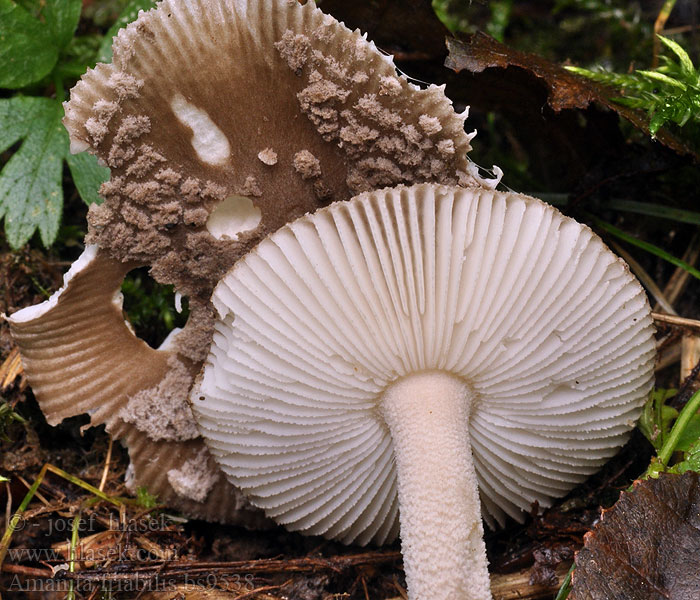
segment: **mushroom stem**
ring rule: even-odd
[[[413,600],[491,600],[491,595],[477,481],[473,463],[467,424],[474,394],[469,385],[461,379],[445,372],[427,371],[407,376],[392,383],[382,397],[381,410],[394,442],[394,452],[398,478],[398,492],[402,548],[409,598]]]

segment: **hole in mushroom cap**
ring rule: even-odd
[[[255,229],[261,221],[261,211],[248,197],[233,195],[222,201],[211,214],[206,224],[207,229],[217,240],[226,239],[236,240],[240,233]]]
[[[135,335],[143,340],[153,348],[160,349],[166,347],[171,335],[178,332],[185,324],[189,315],[187,299],[175,293],[172,285],[163,285],[156,282],[148,273],[148,267],[143,267],[130,272],[125,278],[120,290],[123,296],[123,310],[130,325]]]
[[[230,145],[224,134],[205,111],[188,102],[183,96],[178,94],[171,100],[171,107],[178,120],[192,130],[193,136],[191,143],[200,160],[206,163],[214,165],[222,165],[227,161],[230,155]]]

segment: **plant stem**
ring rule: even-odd
[[[658,461],[665,467],[668,463],[675,449],[682,434],[690,421],[700,408],[700,390],[693,394],[681,411],[674,424],[664,444],[658,454]]]
[[[554,600],[565,600],[568,596],[571,589],[571,583],[572,575],[575,569],[575,561],[571,566]]]

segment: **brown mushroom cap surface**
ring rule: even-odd
[[[128,443],[137,481],[165,501],[207,518],[231,519],[227,511],[236,502],[200,501],[201,487],[215,476],[203,477],[187,499],[187,474],[197,464],[212,466],[192,425],[176,428],[187,421],[186,395],[208,351],[215,317],[209,300],[213,287],[236,260],[265,235],[304,213],[370,188],[404,182],[429,181],[469,184],[477,179],[467,156],[470,136],[464,132],[465,115],[457,115],[439,86],[421,90],[396,73],[391,58],[382,54],[357,31],[353,32],[313,6],[290,0],[165,0],[119,33],[114,42],[113,62],[91,69],[72,90],[64,118],[73,151],[89,150],[111,169],[111,179],[102,188],[104,203],[89,210],[87,243],[96,247],[92,261],[67,285],[64,294],[36,312],[16,316],[12,325],[29,379],[50,423],[88,411],[94,424],[106,423],[110,432]],[[178,293],[189,298],[190,317],[184,330],[173,337],[167,351],[150,349],[130,334],[112,300],[127,270],[146,264],[157,282],[174,285]],[[160,419],[165,406],[179,418]]]

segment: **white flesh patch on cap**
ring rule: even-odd
[[[87,150],[91,147],[89,143],[83,140],[76,137],[70,137],[70,143],[69,150],[71,154],[77,154]]]
[[[198,156],[205,163],[217,166],[223,165],[228,159],[230,155],[230,147],[227,139],[223,132],[219,129],[206,112],[190,103],[182,96],[178,94],[171,100],[171,107],[179,121],[190,128],[193,132],[192,145]]]
[[[40,317],[56,306],[59,298],[72,278],[90,264],[97,254],[98,246],[94,244],[88,245],[78,259],[73,263],[68,271],[64,274],[62,287],[51,295],[51,297],[42,303],[24,308],[14,313],[9,319],[11,322],[18,323],[27,322]]]
[[[156,348],[160,351],[172,351],[176,349],[175,344],[175,340],[177,336],[183,329],[175,326],[168,334],[161,344]]]
[[[206,223],[206,228],[212,236],[219,240],[224,239],[237,240],[240,233],[255,229],[261,222],[261,211],[248,197],[234,195],[225,199],[217,205],[210,215]]]
[[[289,528],[354,542],[383,542],[396,531],[397,485],[391,435],[377,408],[390,383],[417,371],[443,371],[467,382],[475,395],[469,421],[473,460],[486,518],[492,523],[510,515],[519,520],[535,500],[544,507],[599,468],[625,441],[653,381],[654,337],[645,293],[623,264],[591,231],[534,198],[478,188],[462,189],[425,185],[364,194],[302,218],[274,233],[234,266],[216,289],[212,299],[220,315],[199,391],[191,400],[203,434],[230,480],[250,494],[253,502]]]
[[[178,495],[185,498],[191,499],[197,502],[203,502],[211,490],[218,480],[220,475],[218,470],[212,470],[209,464],[208,454],[204,447],[199,453],[183,463],[178,469],[170,469],[167,473],[167,477],[168,481]]]

